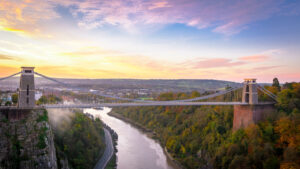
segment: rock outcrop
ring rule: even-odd
[[[57,163],[56,154],[53,135],[51,128],[48,122],[47,110],[31,110],[24,118],[20,119],[8,119],[7,114],[0,112],[0,168],[9,168],[32,169],[57,169]]]

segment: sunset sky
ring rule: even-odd
[[[139,78],[146,79],[150,78],[161,79],[217,79],[237,81],[241,82],[245,78],[257,78],[259,82],[270,82],[275,76],[279,78],[280,82],[293,81],[300,81],[300,0],[155,0],[0,0],[0,77],[12,74],[19,71],[21,66],[35,66],[38,72],[53,77],[76,78]]]

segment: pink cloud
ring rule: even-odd
[[[167,1],[162,1],[164,2],[160,2],[152,3],[154,4],[147,9],[151,10],[153,9],[162,8],[171,7],[168,3]]]
[[[226,67],[230,67],[239,66],[245,64],[244,62],[238,61],[233,61],[229,59],[223,58],[212,58],[214,59],[209,59],[197,61],[191,61],[184,63],[187,65],[192,65],[192,67],[197,69],[202,68],[211,68]]]
[[[238,58],[242,61],[251,62],[262,62],[268,60],[270,57],[267,55],[252,55],[250,56],[245,56]]]
[[[277,68],[282,67],[280,66],[264,66],[260,67],[257,67],[252,70],[256,71],[254,70],[259,71],[265,71]]]

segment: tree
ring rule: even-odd
[[[278,78],[274,78],[273,81],[273,82],[272,86],[277,88],[278,91],[282,91],[281,90],[280,84]]]
[[[299,138],[297,134],[298,132],[297,126],[295,125],[294,121],[292,121],[287,117],[282,117],[284,118],[280,118],[277,122],[276,120],[275,131],[279,136],[278,142],[278,146],[284,148],[290,146],[299,146],[296,144],[299,144],[298,141]]]
[[[12,101],[15,105],[16,104],[18,103],[18,94],[16,93],[15,92],[12,96]]]
[[[197,91],[193,91],[191,94],[191,98],[200,97],[200,93]]]
[[[6,101],[5,106],[11,106],[12,103],[10,101]]]

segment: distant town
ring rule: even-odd
[[[170,92],[179,93],[189,93],[195,91],[200,93],[209,92],[214,92],[224,90],[224,86],[238,87],[241,84],[227,81],[209,80],[146,80],[124,79],[90,79],[86,80],[78,79],[57,79],[60,81],[66,83],[71,83],[75,88],[67,88],[61,85],[58,85],[50,81],[40,78],[36,78],[35,84],[36,82],[35,100],[39,100],[43,96],[55,96],[61,98],[63,102],[67,103],[70,102],[74,103],[81,102],[87,102],[98,103],[106,101],[101,97],[95,97],[91,100],[89,93],[94,93],[99,92],[106,95],[110,95],[127,98],[136,98],[144,100],[150,100],[162,93]],[[1,106],[15,104],[13,100],[13,95],[17,93],[19,77],[17,77],[4,81],[0,82],[1,87],[0,100]],[[85,95],[89,95],[89,96],[84,97]]]

